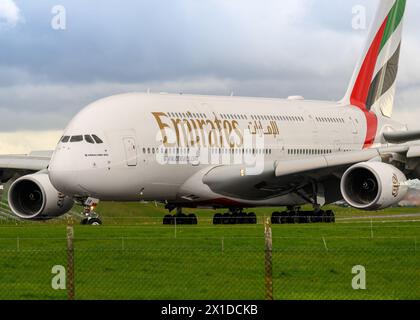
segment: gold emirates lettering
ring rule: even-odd
[[[192,116],[187,119],[182,119],[168,116],[165,112],[152,112],[153,115],[162,135],[162,142],[164,146],[169,148],[174,147],[186,147],[235,148],[239,148],[243,146],[243,135],[239,128],[239,123],[235,120],[230,121],[226,120],[222,121],[215,116],[214,120],[198,118]],[[175,141],[170,141],[171,132],[175,137]]]

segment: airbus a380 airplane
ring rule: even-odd
[[[86,223],[99,223],[91,211],[93,199],[123,201],[163,201],[169,210],[178,209],[177,216],[181,217],[181,208],[225,208],[240,217],[244,209],[267,206],[272,207],[287,206],[289,211],[284,214],[301,216],[297,209],[304,204],[313,204],[315,215],[332,215],[321,210],[322,205],[344,200],[352,207],[365,210],[378,210],[394,205],[404,197],[408,189],[408,179],[420,178],[420,142],[420,132],[411,132],[403,125],[392,120],[392,114],[406,0],[381,0],[363,55],[356,67],[346,95],[340,102],[306,101],[299,97],[292,97],[286,100],[253,98],[130,93],[102,99],[86,107],[71,121],[51,158],[44,154],[0,157],[1,180],[9,184],[8,201],[13,214],[23,219],[50,219],[64,214],[70,210],[75,200],[86,205]],[[283,217],[275,212],[273,222],[284,222]],[[171,216],[167,216],[164,223],[171,223]]]

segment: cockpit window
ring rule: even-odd
[[[89,135],[84,135],[84,137],[85,141],[91,144],[94,144],[95,142],[91,136]]]
[[[83,136],[81,135],[75,135],[77,136],[72,136],[70,140],[70,142],[79,142],[83,141]]]
[[[85,141],[88,143],[93,144],[98,143],[96,144],[101,144],[104,142],[96,135],[91,135],[85,134],[87,135],[81,135],[67,136],[63,136],[60,141],[60,142],[64,143],[73,142],[80,142]]]
[[[94,139],[97,144],[101,144],[104,142],[96,135],[92,134],[93,139]]]

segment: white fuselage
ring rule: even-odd
[[[308,158],[325,154],[337,153],[364,149],[367,127],[365,114],[359,108],[332,102],[322,102],[295,100],[155,94],[140,94],[132,93],[102,99],[83,109],[71,122],[64,132],[64,136],[96,135],[104,143],[88,143],[85,138],[81,141],[58,143],[49,168],[51,181],[58,190],[70,196],[93,197],[103,200],[129,201],[152,200],[183,204],[187,206],[227,206],[231,203],[239,203],[245,206],[261,206],[302,204],[302,199],[292,195],[257,201],[250,201],[246,199],[230,199],[214,193],[202,182],[202,175],[215,166],[233,164],[233,157],[262,156],[266,164],[277,160]],[[202,154],[207,153],[218,159],[224,158],[224,162],[199,160],[190,156],[192,151]],[[391,122],[379,123],[376,136],[388,127],[401,130],[401,125]],[[250,146],[244,144],[244,132],[264,143]],[[383,144],[377,137],[375,144]]]

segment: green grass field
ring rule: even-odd
[[[162,216],[167,213],[162,207],[151,204],[134,204],[102,203],[97,210],[103,215],[104,226],[96,227],[75,225],[75,290],[77,299],[265,299],[264,276],[264,236],[263,217],[271,215],[272,209],[257,210],[259,224],[251,226],[213,226],[210,221],[214,211],[198,211],[199,226],[161,226]],[[362,213],[346,208],[334,208],[337,214],[337,224],[283,225],[273,227],[273,283],[275,299],[420,299],[420,254],[417,242],[420,238],[420,209],[415,208],[407,209],[398,208],[376,213]],[[51,289],[52,276],[51,270],[54,265],[66,265],[66,224],[64,219],[53,222],[41,223],[19,223],[3,222],[0,226],[0,299],[66,299],[66,291]],[[366,268],[367,290],[353,290],[352,285],[352,267],[362,265]],[[375,217],[364,219],[366,215]]]

